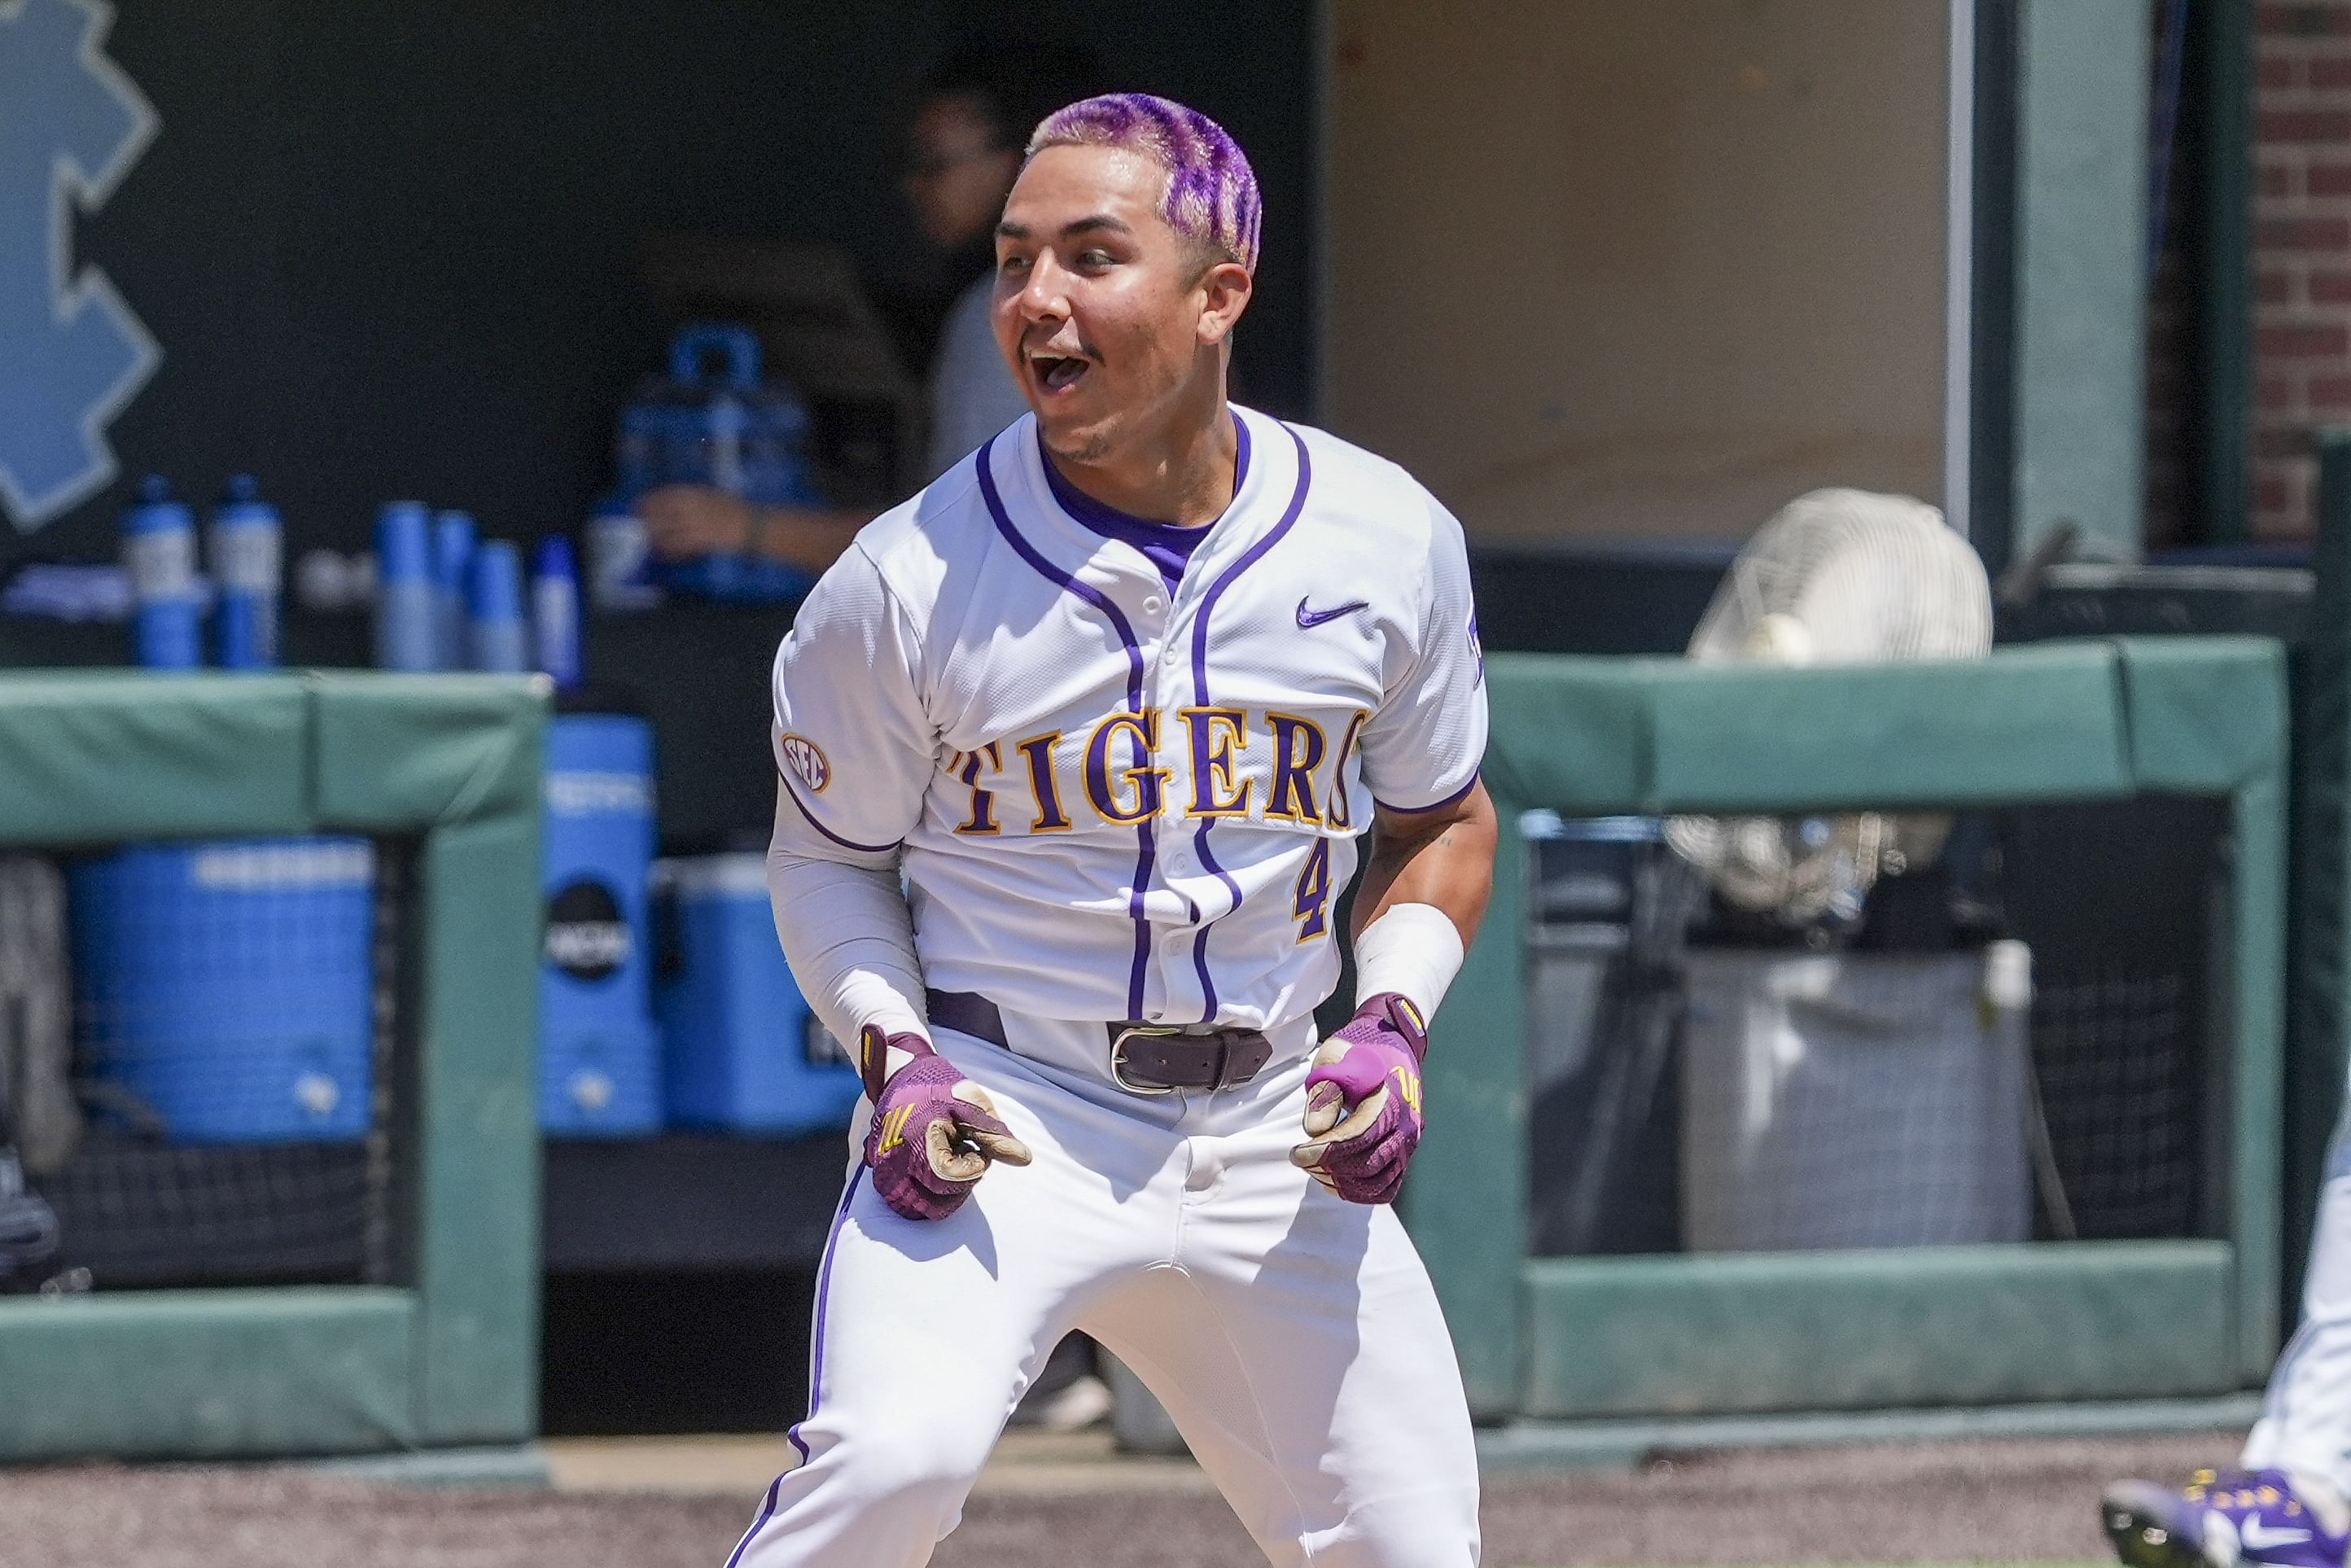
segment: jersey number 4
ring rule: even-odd
[[[1317,838],[1299,875],[1294,894],[1294,916],[1301,922],[1297,941],[1302,944],[1325,936],[1327,929],[1327,912],[1332,892],[1328,838]]]

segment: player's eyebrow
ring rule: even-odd
[[[1105,231],[1132,235],[1132,227],[1123,221],[1105,214],[1097,214],[1075,220],[1064,225],[1060,232],[1063,237],[1074,237],[1090,232]],[[997,225],[995,232],[997,237],[1022,242],[1031,237],[1031,231],[1025,225],[1005,219]]]

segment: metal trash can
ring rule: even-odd
[[[1687,954],[1680,1129],[1682,1224],[1691,1250],[1764,1250],[2024,1241],[2032,1235],[2033,1194],[2028,1128],[2029,956],[2021,943],[2003,940],[1977,952],[1812,954],[1782,950],[1699,949]]]

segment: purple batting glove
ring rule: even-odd
[[[1426,1029],[1415,1008],[1400,995],[1384,992],[1364,999],[1349,1023],[1321,1045],[1309,1075],[1304,1125],[1309,1140],[1294,1148],[1290,1158],[1333,1193],[1349,1201],[1366,1204],[1390,1203],[1400,1190],[1408,1161],[1423,1133],[1421,1069],[1426,1050]]]
[[[979,1086],[967,1080],[921,1035],[910,1032],[885,1035],[877,1026],[867,1026],[861,1034],[859,1064],[873,1110],[862,1155],[879,1194],[895,1213],[911,1219],[941,1219],[956,1212],[993,1161],[1027,1166],[1032,1154],[996,1113],[992,1101]]]

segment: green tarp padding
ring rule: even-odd
[[[412,1447],[418,1441],[414,1372],[417,1306],[412,1291],[371,1287],[287,1287],[89,1295],[71,1301],[0,1301],[0,1461],[34,1461],[85,1456],[196,1458],[371,1450]]]
[[[1523,1412],[1539,1417],[1907,1407],[2217,1395],[2241,1386],[2231,1340],[2231,1249],[2222,1241],[2174,1240],[1625,1258],[1598,1271],[1564,1259],[1530,1260],[1524,1285],[1531,1331]],[[1986,1354],[1988,1346],[2028,1350],[2030,1354]]]
[[[2118,798],[2146,789],[2221,794],[2273,761],[2286,722],[2281,699],[2244,701],[2245,686],[2282,678],[2283,651],[2268,639],[2215,637],[2050,643],[2001,652],[1988,661],[1813,668],[1700,665],[1684,660],[1498,654],[1488,662],[1493,732],[1485,764],[1489,789],[1571,815],[1989,805]]]
[[[297,833],[312,826],[308,781],[309,705],[306,685],[297,677],[64,672],[51,675],[0,677],[0,841],[16,846],[68,845],[148,838]]]
[[[321,830],[413,831],[529,810],[538,784],[538,727],[548,699],[538,677],[343,674],[235,675],[60,672],[0,675],[0,842],[19,846],[93,844],[141,839],[296,833]]]

